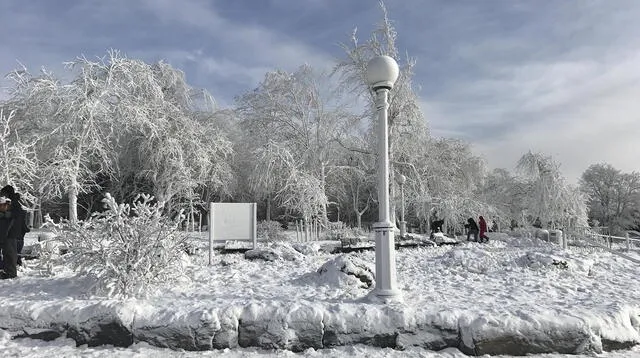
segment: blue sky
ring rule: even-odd
[[[518,158],[529,149],[554,156],[561,164],[565,175],[573,182],[590,164],[606,162],[628,172],[640,169],[637,158],[640,146],[640,1],[634,0],[387,0],[386,5],[399,33],[399,47],[417,60],[415,81],[425,116],[434,135],[467,139],[490,166],[513,169]],[[232,105],[234,97],[255,87],[266,72],[277,68],[291,71],[306,62],[320,69],[330,69],[342,53],[337,43],[347,42],[355,26],[364,40],[381,15],[377,0],[101,0],[38,0],[22,1],[0,0],[0,72],[6,73],[18,66],[18,60],[34,72],[42,66],[62,74],[61,63],[83,54],[88,57],[103,56],[109,48],[119,49],[131,57],[152,61],[163,59],[184,71],[191,86],[207,88],[222,106]]]

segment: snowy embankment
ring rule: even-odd
[[[385,306],[368,298],[374,284],[374,251],[336,256],[323,251],[319,243],[299,244],[273,244],[268,247],[267,261],[261,259],[247,260],[243,254],[217,255],[213,266],[206,266],[206,254],[191,256],[190,278],[152,298],[142,300],[108,300],[85,295],[89,283],[80,281],[63,267],[54,267],[54,277],[40,271],[37,260],[28,262],[19,279],[0,281],[0,327],[15,336],[51,339],[65,335],[80,344],[125,346],[141,341],[163,347],[199,350],[244,347],[278,348],[299,351],[362,343],[373,346],[399,348],[415,346],[437,351],[451,346],[469,354],[581,353],[627,348],[640,343],[640,267],[627,260],[598,249],[573,247],[566,251],[535,239],[502,238],[486,244],[466,243],[456,246],[404,249],[397,252],[398,279],[404,302]]]

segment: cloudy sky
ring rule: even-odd
[[[606,162],[626,172],[640,170],[640,120],[640,0],[387,0],[386,5],[399,33],[399,48],[417,59],[416,82],[426,118],[434,135],[467,139],[478,153],[485,157],[489,166],[513,169],[518,158],[528,150],[545,153],[561,161],[564,175],[573,182],[590,164]],[[328,70],[342,54],[338,43],[347,42],[355,26],[364,39],[382,16],[376,0],[34,0],[26,1],[0,0],[0,72],[6,73],[22,64],[34,71],[43,66],[62,74],[61,63],[83,54],[88,57],[103,56],[110,47],[123,51],[127,56],[152,61],[163,59],[184,71],[191,86],[207,88],[223,106],[233,105],[233,97],[254,88],[266,72],[273,69],[293,70],[304,62]]]

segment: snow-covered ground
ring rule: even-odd
[[[14,333],[22,321],[41,322],[44,327],[57,320],[76,322],[89,319],[90,314],[98,316],[115,305],[126,308],[125,316],[133,315],[132,322],[139,326],[146,321],[181,322],[190,322],[192,313],[218,315],[214,320],[224,327],[224,319],[259,321],[277,316],[283,308],[299,312],[302,320],[321,319],[325,327],[333,327],[342,332],[355,332],[363,326],[370,332],[382,332],[397,325],[420,326],[430,324],[445,330],[460,330],[461,339],[472,346],[506,334],[514,331],[529,337],[549,340],[563,339],[561,332],[576,332],[587,337],[585,352],[596,351],[612,342],[640,342],[640,265],[598,248],[572,247],[567,251],[534,238],[495,237],[487,244],[468,243],[452,246],[408,248],[397,251],[398,281],[405,302],[393,305],[391,314],[384,305],[364,299],[373,289],[366,285],[368,271],[373,270],[375,253],[371,251],[340,256],[321,249],[333,243],[266,244],[277,256],[274,261],[248,260],[241,254],[216,254],[212,267],[207,265],[206,249],[191,258],[190,279],[165,290],[155,298],[116,302],[86,295],[86,282],[79,281],[64,267],[54,267],[55,276],[48,276],[35,259],[19,272],[19,279],[0,281],[0,326],[7,328],[0,337],[0,348],[9,355],[28,356],[139,357],[153,355],[189,357],[192,353],[178,352],[138,343],[127,349],[108,347],[76,348],[72,340],[63,338],[50,342],[21,339],[11,340],[8,331]],[[463,356],[456,348],[435,352],[412,346],[425,337],[417,337],[415,341],[406,341],[406,352],[358,345],[321,350],[308,349],[301,353],[279,351],[276,356],[368,356],[373,357],[400,356]],[[273,352],[247,348],[215,351],[211,355],[226,357],[253,357],[277,354]],[[281,328],[269,326],[270,339],[293,334]],[[362,280],[339,271],[344,265],[353,265],[353,271],[360,271]],[[621,352],[606,354],[611,357],[640,355],[637,347]]]

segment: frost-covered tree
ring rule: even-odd
[[[615,232],[633,227],[639,215],[640,205],[640,174],[636,172],[624,173],[609,164],[594,164],[585,170],[580,179],[580,186],[583,192],[588,195],[589,218],[601,224],[610,228]]]
[[[211,102],[206,94],[190,87],[185,81],[184,73],[163,62],[151,64],[121,56],[113,52],[108,62],[109,76],[121,80],[120,86],[127,88],[127,96],[113,109],[119,114],[113,119],[123,130],[118,137],[118,167],[120,176],[138,184],[148,183],[154,196],[161,201],[172,203],[177,199],[192,200],[200,196],[196,192],[205,185],[211,190],[228,191],[227,185],[231,181],[232,171],[229,165],[229,158],[233,152],[231,143],[221,131],[210,122]]]
[[[521,180],[520,180],[507,170],[501,169],[495,169],[486,175],[480,188],[479,193],[481,200],[495,208],[498,214],[497,220],[502,227],[510,224],[512,220],[520,221],[522,213],[526,208],[525,200],[528,186]]]
[[[0,107],[0,169],[1,185],[11,184],[19,194],[20,192],[24,199],[29,202],[33,202],[33,196],[32,196],[34,180],[38,169],[38,164],[34,149],[34,142],[27,143],[20,137],[14,129],[14,110],[5,115],[4,109]]]
[[[33,131],[32,135],[42,135],[37,142],[37,150],[44,165],[38,176],[45,179],[38,184],[40,194],[50,196],[60,196],[67,192],[69,207],[69,220],[77,221],[77,199],[79,193],[88,191],[95,186],[95,177],[100,174],[111,175],[115,169],[113,158],[113,137],[114,129],[110,122],[110,112],[107,103],[118,98],[115,94],[103,91],[91,76],[97,70],[94,66],[86,66],[79,71],[78,77],[68,84],[63,84],[49,73],[44,72],[39,76],[34,76],[24,70],[13,72],[10,76],[15,82],[12,94],[12,101],[19,109],[23,109],[22,120],[28,121]],[[77,63],[68,63],[69,68],[74,68]],[[37,114],[30,117],[30,113]]]
[[[560,165],[549,156],[529,151],[520,158],[517,165],[517,169],[527,182],[528,187],[526,201],[531,221],[539,216],[543,224],[550,223],[552,227],[558,227],[570,225],[586,225],[586,198],[574,187],[568,184],[561,174]]]
[[[341,162],[343,170],[338,171],[337,175],[332,178],[334,189],[332,192],[336,205],[343,206],[343,205],[351,211],[355,217],[355,223],[358,228],[362,228],[362,218],[365,213],[369,212],[376,200],[376,168],[374,158],[370,153],[345,150]],[[352,136],[346,142],[350,143],[350,148],[361,148],[367,146],[363,143],[369,139],[365,136],[361,137]]]
[[[255,159],[254,169],[250,176],[250,186],[253,192],[260,199],[266,200],[266,221],[272,221],[271,212],[272,196],[275,196],[286,184],[296,167],[296,163],[292,155],[287,149],[275,142],[269,141],[267,144],[254,150],[253,155]]]
[[[361,44],[354,29],[350,43],[341,45],[347,56],[335,66],[334,73],[341,75],[343,88],[365,100],[367,104],[367,113],[369,118],[374,118],[375,108],[375,93],[370,89],[366,80],[366,65],[371,58],[381,55],[387,55],[393,57],[400,64],[400,72],[399,77],[389,95],[389,112],[388,121],[389,125],[390,195],[395,198],[395,174],[396,156],[400,146],[412,146],[413,143],[402,140],[403,135],[414,131],[416,125],[424,125],[424,119],[412,81],[415,60],[408,58],[403,61],[400,57],[396,42],[397,34],[395,29],[388,17],[384,3],[380,2],[383,18],[380,24],[376,27],[368,40]],[[395,219],[395,202],[391,201],[391,219]],[[370,130],[375,132],[376,120],[371,120]],[[375,143],[370,143],[373,149]]]
[[[237,98],[238,112],[242,115],[244,128],[251,143],[257,151],[271,142],[276,142],[290,153],[299,177],[307,179],[296,182],[300,185],[304,183],[311,185],[317,181],[305,180],[312,177],[316,178],[325,196],[327,179],[335,163],[337,146],[336,139],[344,128],[345,115],[340,101],[332,97],[334,92],[330,90],[330,85],[324,76],[315,74],[310,66],[304,65],[294,72],[276,71],[268,73],[256,89]],[[275,189],[268,178],[258,186],[254,186],[262,198],[269,199]],[[318,215],[326,222],[326,205]],[[254,175],[263,175],[264,171],[257,170]],[[262,181],[253,179],[254,184]],[[289,186],[290,189],[298,186]]]
[[[484,162],[472,152],[469,144],[461,140],[442,138],[428,138],[413,142],[417,149],[402,156],[406,161],[398,163],[397,167],[402,168],[407,180],[405,187],[408,194],[408,203],[412,210],[420,221],[427,224],[432,218],[444,219],[447,226],[460,228],[468,217],[492,213],[493,209],[480,199],[476,193],[484,175]]]
[[[269,142],[265,147],[257,149],[255,171],[252,181],[252,186],[255,191],[274,195],[274,200],[282,206],[290,214],[301,217],[308,222],[313,218],[323,214],[328,202],[324,187],[319,179],[304,169],[289,150],[279,143]]]
[[[66,64],[73,78],[69,83],[64,83],[47,72],[34,76],[23,70],[13,72],[11,76],[15,81],[10,102],[22,120],[28,124],[23,126],[24,132],[38,139],[36,146],[43,166],[38,175],[37,191],[42,198],[60,197],[66,193],[69,199],[69,217],[71,221],[77,220],[78,193],[87,193],[108,184],[117,196],[130,200],[132,193],[144,192],[154,194],[159,200],[171,203],[174,198],[189,200],[199,197],[204,187],[214,190],[225,190],[231,175],[228,158],[232,152],[230,143],[221,132],[196,114],[211,110],[213,103],[208,95],[187,85],[183,73],[162,62],[151,64],[124,56],[117,51],[110,51],[105,58],[92,60],[82,57]]]
[[[287,180],[285,186],[276,194],[276,199],[280,201],[281,205],[295,212],[302,214],[303,218],[308,222],[319,215],[326,214],[326,209],[328,202],[322,183],[319,179],[305,171],[300,171],[295,169],[291,172],[291,176]]]

